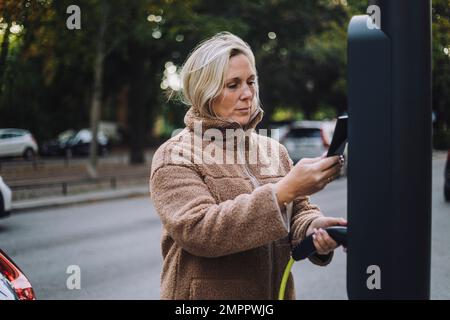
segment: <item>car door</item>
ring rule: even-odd
[[[27,141],[26,136],[24,132],[13,132],[12,135],[13,135],[12,140],[13,140],[12,147],[12,151],[14,154],[15,155],[21,156],[26,148],[27,144]]]
[[[14,147],[15,141],[15,137],[16,136],[11,133],[7,132],[6,133],[2,133],[0,136],[0,156],[10,156],[14,155],[15,145]]]
[[[5,141],[4,148],[5,146],[5,151],[4,151],[6,156],[17,156],[21,155],[25,148],[25,141],[24,136],[22,133],[18,132],[9,132],[4,135],[6,136],[4,140]]]

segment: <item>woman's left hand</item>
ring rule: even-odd
[[[329,235],[324,229],[328,227],[335,226],[347,226],[347,221],[342,218],[324,217],[320,217],[312,221],[306,233],[306,237],[307,236],[313,233],[313,242],[317,250],[317,253],[321,255],[326,255],[338,247],[338,245]]]

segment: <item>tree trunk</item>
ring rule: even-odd
[[[6,29],[3,38],[1,46],[0,59],[0,93],[2,90],[3,81],[3,77],[6,67],[6,60],[8,55],[9,47],[10,24],[10,23],[8,14],[5,14],[4,19],[6,22]]]
[[[97,142],[98,127],[100,119],[103,85],[102,87],[103,67],[105,52],[105,37],[107,18],[107,10],[103,8],[106,4],[103,0],[102,6],[100,30],[98,38],[96,53],[94,64],[94,77],[93,90],[91,102],[90,119],[90,128],[92,135],[89,154],[88,174],[92,179],[98,176],[97,170],[98,154],[98,140]]]
[[[131,57],[130,74],[130,86],[128,108],[129,106],[128,119],[129,123],[128,125],[129,131],[130,155],[129,153],[130,164],[141,164],[145,162],[144,152],[146,139],[146,122],[150,120],[147,117],[146,106],[149,88],[148,82],[149,82],[146,76],[146,67],[148,67],[148,63],[146,53],[138,44],[131,42],[129,48]]]

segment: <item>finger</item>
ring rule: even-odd
[[[320,236],[318,239],[319,242],[322,247],[328,250],[334,249],[337,245],[335,242],[324,229],[319,229],[319,232]]]
[[[326,220],[326,225],[327,227],[332,226],[346,226],[348,221],[343,218],[339,218],[329,217],[327,221]]]
[[[333,246],[333,244],[334,240],[330,239],[328,240],[331,240],[330,244],[326,238],[323,229],[319,229],[318,234],[316,238],[319,245],[322,249],[322,251],[325,255],[326,254],[335,249],[337,245],[336,243],[336,246]]]
[[[322,234],[321,240],[322,238],[322,244],[321,242],[322,247],[324,247],[329,250],[333,250],[338,247],[338,245],[333,238],[330,237],[328,233],[324,230],[320,230],[321,236]]]
[[[306,164],[310,164],[315,163],[321,160],[323,158],[321,157],[316,157],[314,158],[303,158],[301,161]]]
[[[331,168],[332,168],[338,164],[339,164],[339,156],[331,156],[333,157],[322,158],[317,162],[318,168],[321,172],[326,171]]]
[[[341,169],[342,168],[340,164],[339,163],[335,163],[335,165],[329,168],[324,171],[322,171],[322,179],[323,179],[329,183],[330,182],[340,175]]]
[[[322,246],[318,239],[319,238],[319,234],[314,234],[313,237],[313,242],[316,249],[317,253],[321,254],[325,254],[326,252],[326,251]]]
[[[327,251],[318,244],[318,242],[314,242],[315,247],[316,249],[316,253],[321,255],[325,255],[329,253],[328,251]]]
[[[322,189],[328,184],[335,180],[337,175],[338,174],[333,175],[332,172],[322,172],[319,180],[322,185]]]
[[[337,179],[340,175],[340,173],[336,173],[338,174],[332,175],[334,176],[329,177],[325,175],[324,175],[323,179],[327,182],[325,183],[328,184]],[[340,170],[338,171],[340,172]]]
[[[339,173],[338,173],[331,178],[332,182],[333,181],[339,178],[341,174],[340,175],[340,170]]]
[[[339,178],[341,175],[342,165],[337,171],[337,173],[331,177],[331,181],[333,181]]]

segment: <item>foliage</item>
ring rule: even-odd
[[[0,0],[0,123],[0,127],[23,127],[31,130],[39,140],[47,139],[66,129],[87,127],[89,123],[89,102],[92,94],[93,68],[101,14],[108,8],[105,44],[107,52],[104,62],[102,119],[120,122],[125,128],[131,143],[137,142],[134,148],[141,148],[152,139],[151,133],[159,115],[165,118],[165,130],[182,126],[185,107],[174,101],[168,101],[160,87],[166,61],[181,66],[186,57],[198,42],[220,31],[227,30],[240,36],[250,44],[256,56],[262,101],[266,114],[265,121],[287,115],[309,119],[327,117],[344,112],[346,108],[346,31],[351,15],[364,13],[368,1],[356,0],[257,0],[253,1],[185,0]],[[438,117],[437,127],[447,129],[450,121],[448,108],[450,80],[450,48],[450,0],[433,0],[433,107]],[[66,26],[66,8],[73,3],[81,8],[82,30],[69,30]],[[15,33],[9,31],[13,23],[20,26],[20,31]]]

